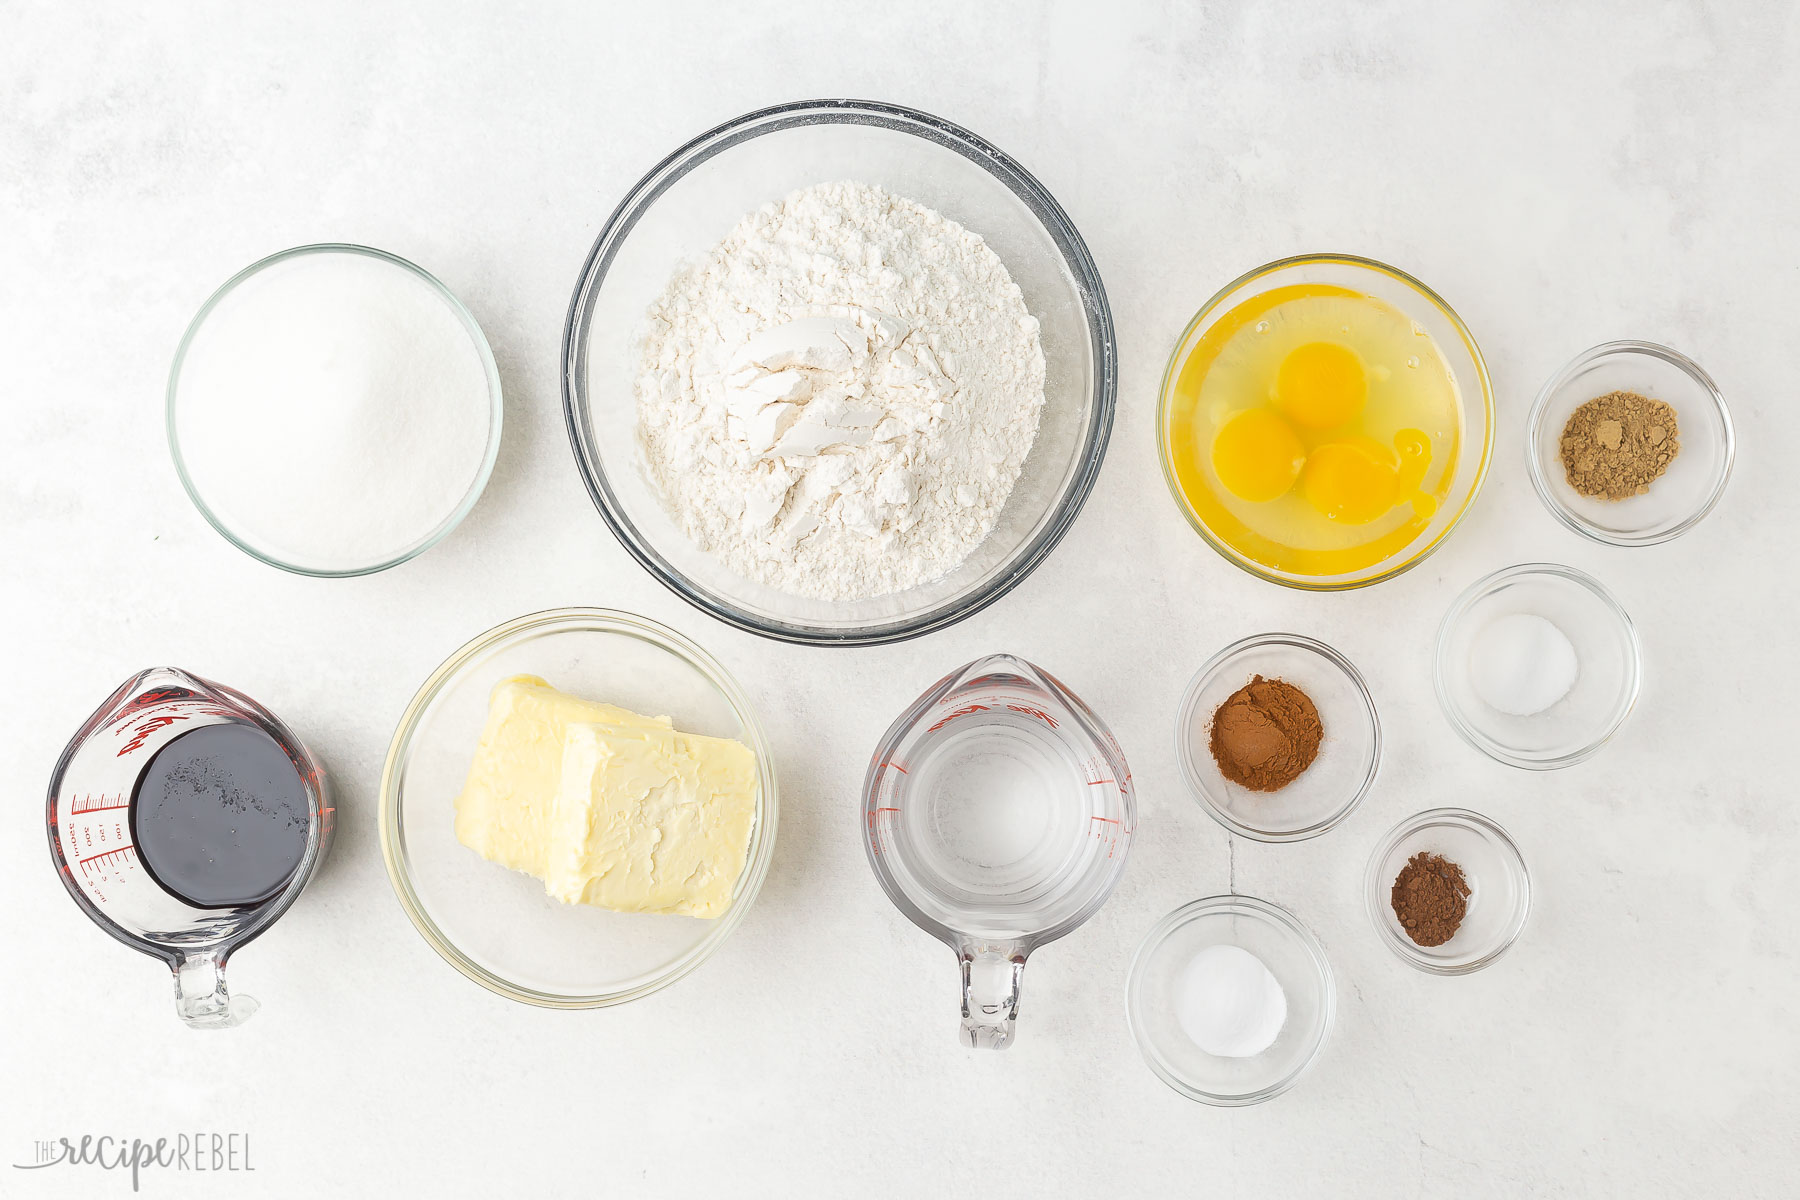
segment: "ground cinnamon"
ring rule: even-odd
[[[1413,855],[1394,881],[1390,898],[1393,911],[1412,941],[1423,947],[1438,947],[1454,936],[1464,919],[1471,890],[1460,867],[1440,855],[1422,851]]]
[[[1210,751],[1224,778],[1254,791],[1276,791],[1292,783],[1316,759],[1324,732],[1315,704],[1301,689],[1285,681],[1256,675],[1249,684],[1230,695],[1214,712],[1210,733]]]

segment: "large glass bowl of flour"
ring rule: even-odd
[[[794,642],[855,645],[904,640],[946,626],[984,607],[1016,585],[1047,556],[1072,523],[1097,476],[1112,422],[1116,390],[1116,354],[1111,315],[1099,275],[1084,242],[1054,198],[1024,169],[977,135],[924,113],[881,103],[822,99],[752,112],[702,135],[670,155],[633,188],[607,222],[587,260],[571,304],[564,336],[563,391],[567,423],[578,467],[599,511],[627,550],[676,594],[718,618],[761,635]],[[877,187],[931,209],[979,236],[1002,261],[1037,326],[1044,362],[1044,400],[1034,441],[989,533],[948,573],[887,594],[858,599],[825,599],[797,594],[740,574],[684,533],[649,476],[638,430],[638,384],[650,313],[678,269],[707,255],[749,213],[810,186],[848,181]]]

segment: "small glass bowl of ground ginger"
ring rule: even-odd
[[[1734,459],[1734,434],[1726,403],[1712,379],[1694,362],[1668,347],[1640,341],[1613,341],[1583,352],[1547,382],[1534,403],[1527,423],[1527,465],[1536,492],[1554,517],[1573,530],[1599,542],[1625,547],[1653,545],[1671,540],[1694,526],[1714,508],[1726,487]]]
[[[1379,770],[1382,736],[1373,699],[1360,673],[1341,653],[1319,641],[1296,634],[1272,633],[1248,638],[1225,648],[1198,670],[1181,700],[1176,725],[1176,751],[1187,783],[1199,804],[1227,830],[1266,842],[1299,841],[1320,835],[1344,820],[1366,796]]]
[[[1376,847],[1365,874],[1366,908],[1379,936],[1397,955],[1421,971],[1445,976],[1471,973],[1493,962],[1513,944],[1528,920],[1532,884],[1523,857],[1508,833],[1491,819],[1466,809],[1444,808],[1417,813],[1394,828]],[[1417,941],[1402,923],[1403,909],[1421,932]]]

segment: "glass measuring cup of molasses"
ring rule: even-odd
[[[154,668],[125,681],[93,714],[65,748],[48,788],[47,821],[51,856],[71,897],[97,925],[126,945],[167,962],[173,972],[178,1014],[191,1027],[228,1027],[246,1020],[257,1007],[254,999],[229,996],[223,972],[232,952],[261,933],[292,905],[323,859],[333,832],[334,814],[323,773],[297,737],[274,715],[240,692],[173,668]]]
[[[1097,912],[1120,879],[1136,823],[1135,794],[1123,753],[1101,720],[1053,676],[1018,657],[999,653],[965,665],[934,685],[894,722],[872,759],[865,783],[866,852],[886,895],[917,925],[946,943],[958,956],[962,979],[962,1040],[972,1047],[1004,1048],[1013,1040],[1023,967],[1032,950],[1071,931]]]

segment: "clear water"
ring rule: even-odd
[[[1028,933],[1061,922],[1087,899],[1082,876],[1103,862],[1103,843],[1093,835],[1100,790],[1090,785],[1087,764],[1076,745],[1042,721],[1003,709],[955,718],[938,731],[925,733],[911,748],[905,784],[895,799],[899,814],[894,846],[921,901],[948,924]]]

